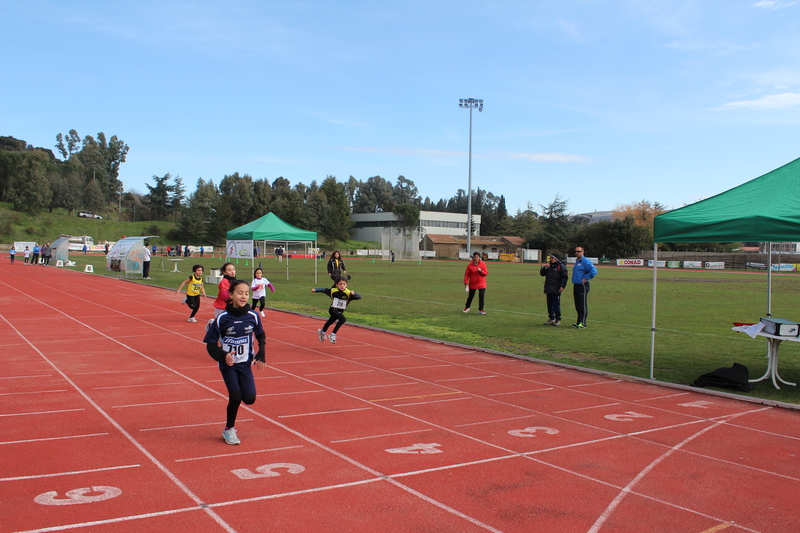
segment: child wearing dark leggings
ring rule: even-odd
[[[336,344],[336,335],[341,326],[346,322],[344,312],[348,304],[352,300],[356,300],[361,299],[361,295],[347,288],[347,279],[343,277],[337,279],[334,288],[319,288],[311,289],[311,293],[324,293],[331,297],[331,305],[329,309],[330,318],[326,322],[323,328],[318,330],[319,339],[322,343],[327,337],[332,344]],[[329,327],[335,323],[336,324],[330,336],[326,333]]]

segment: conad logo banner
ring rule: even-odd
[[[617,259],[617,266],[644,266],[644,259]]]

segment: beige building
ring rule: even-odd
[[[466,235],[426,234],[422,240],[421,247],[423,251],[433,252],[433,257],[437,258],[441,257],[455,259],[460,257],[467,259],[470,255],[467,250]],[[505,236],[472,236],[471,243],[472,252],[478,251],[482,253],[484,257],[493,260],[501,259],[500,254],[508,254],[519,256],[518,252],[523,246],[524,241],[521,237]]]

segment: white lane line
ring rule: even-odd
[[[399,407],[419,405],[423,405],[448,402],[456,401],[467,400],[471,399],[471,397],[463,397],[461,398],[447,399],[418,402],[401,404],[396,404],[392,407]]]
[[[431,431],[431,428],[425,428],[416,430],[401,432],[373,435],[361,437],[352,438],[348,439],[344,439],[329,441],[332,443],[338,443],[355,441],[386,437],[391,436],[411,434],[423,432],[427,431]]]
[[[0,377],[0,379],[32,379],[49,377],[53,377],[53,375],[51,374],[44,374],[42,375],[38,375],[16,376],[4,376]]]
[[[681,396],[689,395],[693,393],[687,392],[684,392],[680,393],[662,396],[632,400],[635,402],[642,402],[651,401],[670,398]]]
[[[434,368],[449,367],[454,366],[451,364],[440,364],[436,365],[426,365],[422,366],[404,367],[397,367],[388,369],[392,371],[409,370],[422,369]]]
[[[499,375],[488,375],[486,376],[477,376],[473,377],[453,378],[437,380],[434,380],[434,383],[438,383],[456,381],[461,381],[470,380],[500,378],[503,376]]]
[[[337,372],[323,373],[303,374],[306,376],[317,376],[338,375],[343,375],[363,373],[371,373],[376,371],[374,370],[358,370],[356,371],[343,371]]]
[[[183,385],[186,385],[188,382],[175,382],[171,383],[158,383],[148,384],[128,385],[101,387],[93,387],[89,390],[123,389],[128,388],[151,387],[160,386]]]
[[[409,382],[392,384],[378,385],[371,385],[352,387],[348,387],[342,389],[344,390],[354,390],[374,388],[381,388],[399,386],[417,385],[420,382],[416,381],[414,382]]]
[[[614,379],[612,380],[582,384],[568,385],[565,387],[568,389],[600,385],[607,385],[611,383],[616,383],[622,381],[618,379]]]
[[[117,470],[141,467],[139,464],[129,465],[83,470],[45,474],[0,478],[0,482],[5,481],[11,481],[46,478],[82,474],[96,472]]]
[[[357,411],[367,410],[371,410],[373,407],[366,407],[364,408],[359,408],[347,409],[331,411],[317,412],[296,414],[290,415],[281,415],[276,418],[290,418],[321,415],[334,414]]]
[[[303,448],[303,445],[295,445],[293,446],[279,447],[270,449],[254,450],[239,452],[197,457],[190,458],[176,459],[175,463],[201,460],[216,459],[220,458],[259,453],[279,451],[294,449]]]
[[[583,411],[600,408],[618,405],[621,405],[621,402],[613,402],[615,403],[604,404],[573,409],[555,411],[551,414],[556,414],[572,412]]]
[[[482,421],[456,425],[455,427],[466,427],[470,426],[486,424],[516,420],[530,418],[537,416],[536,414],[530,414],[528,415],[508,418],[493,420]]]
[[[507,395],[535,392],[551,390],[555,389],[552,387],[548,387],[546,388],[534,389],[519,391],[517,391],[498,393],[489,394],[486,396],[491,397]]]
[[[45,415],[52,414],[69,412],[84,411],[84,408],[77,408],[73,409],[59,410],[36,412],[24,413],[18,413],[0,414],[0,417],[25,416],[32,415]]]
[[[186,428],[207,426],[212,425],[224,425],[225,421],[218,421],[216,422],[212,422],[191,424],[170,426],[163,427],[145,428],[138,430],[143,432],[146,431],[154,431],[174,429],[179,429]],[[253,421],[253,419],[241,419],[237,418],[236,422],[238,423],[242,422]]]
[[[259,397],[264,396],[288,396],[296,394],[303,394],[316,393],[329,392],[325,390],[321,389],[319,390],[297,391],[291,391],[276,393],[259,393],[258,395]]]
[[[92,375],[109,374],[124,373],[126,374],[136,372],[156,372],[161,370],[159,369],[140,369],[138,370],[129,370],[107,371],[87,372],[81,373],[77,373],[74,375]],[[97,331],[102,335],[104,334]]]
[[[20,395],[29,394],[40,394],[53,393],[70,392],[64,388],[60,390],[54,390],[32,391],[16,392],[4,393],[0,393],[0,396]]]
[[[204,399],[184,400],[178,401],[174,401],[160,402],[150,403],[134,404],[124,405],[112,406],[112,408],[119,408],[138,407],[160,405],[169,405],[183,403],[188,403],[208,401],[215,401],[219,398],[206,398]]]
[[[38,442],[51,441],[72,439],[79,438],[95,437],[97,436],[110,435],[106,432],[101,433],[87,434],[79,435],[63,436],[46,438],[32,439],[23,440],[15,441],[10,441],[0,442],[0,445],[11,444],[29,443]]]
[[[728,420],[732,420],[746,413],[741,413],[726,417],[726,420],[720,420],[700,430],[676,445],[670,448],[643,469],[624,487],[620,491],[594,523],[587,533],[597,533],[618,507],[627,494],[658,465],[692,441],[711,430],[725,424]]]

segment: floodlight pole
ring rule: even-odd
[[[472,157],[472,110],[477,108],[479,112],[482,112],[483,106],[483,99],[478,99],[471,98],[467,99],[459,99],[459,108],[468,108],[470,112],[469,143],[469,159],[468,182],[468,204],[467,237],[467,255],[471,253],[472,214],[471,203],[471,179]]]

